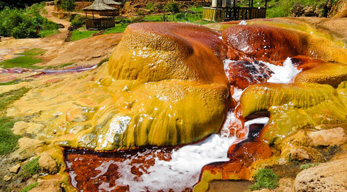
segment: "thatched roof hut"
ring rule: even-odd
[[[113,11],[117,9],[115,8],[110,6],[103,2],[105,1],[101,0],[95,0],[92,5],[91,5],[87,7],[83,8],[83,11],[85,11],[100,12],[105,11]]]
[[[107,28],[114,27],[115,25],[114,17],[112,16],[116,15],[118,10],[118,9],[105,4],[103,0],[95,0],[92,5],[91,5],[82,9],[85,11],[87,17],[87,12],[92,12],[92,19],[88,19],[86,22],[86,27],[87,29],[92,28],[96,28],[100,29],[103,28]],[[94,12],[99,13],[100,16],[111,16],[113,17],[99,18],[94,18]]]
[[[116,2],[113,0],[103,0],[105,4],[109,5],[110,6],[115,5],[119,6],[123,4],[120,2]]]

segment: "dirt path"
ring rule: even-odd
[[[47,10],[47,14],[43,14],[41,15],[45,17],[49,20],[56,23],[60,24],[64,26],[64,28],[59,28],[59,32],[63,33],[67,33],[68,32],[68,28],[71,24],[71,22],[61,19],[60,19],[56,17],[54,17],[53,13],[55,10],[54,11],[54,6],[52,5],[49,5],[45,6],[45,9]]]

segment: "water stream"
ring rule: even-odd
[[[72,185],[81,191],[87,190],[110,191],[124,190],[135,191],[182,191],[189,190],[194,184],[198,182],[200,172],[202,167],[210,163],[228,161],[228,149],[233,144],[247,138],[248,129],[251,124],[267,124],[269,117],[256,118],[246,122],[243,129],[242,124],[236,117],[233,111],[229,111],[224,125],[219,134],[213,134],[203,141],[181,147],[169,148],[154,148],[142,149],[136,152],[119,152],[100,154],[92,152],[78,151],[71,150],[67,152],[66,158]],[[267,81],[273,83],[290,83],[295,76],[300,72],[293,65],[289,57],[283,64],[283,66],[277,66],[269,63],[263,62],[273,73]],[[234,87],[234,92],[233,97],[238,104],[243,90]],[[239,139],[235,129],[242,129],[245,133],[246,137]],[[228,67],[231,61],[224,60],[226,75],[229,76]]]

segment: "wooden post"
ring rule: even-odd
[[[233,20],[237,20],[236,17],[236,0],[234,0],[233,7],[234,16]]]

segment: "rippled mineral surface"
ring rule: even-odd
[[[257,170],[267,166],[275,166],[292,163],[287,158],[303,160],[295,156],[297,150],[304,150],[310,162],[324,162],[324,150],[312,144],[311,133],[341,127],[343,134],[347,127],[347,53],[344,42],[301,21],[285,19],[266,19],[237,23],[218,23],[202,26],[179,23],[141,23],[129,25],[120,42],[113,51],[109,60],[99,67],[93,67],[84,72],[49,74],[37,77],[32,82],[24,82],[14,86],[4,86],[0,93],[21,87],[31,88],[26,94],[7,109],[6,115],[24,120],[12,130],[19,135],[29,135],[33,139],[44,142],[46,146],[37,151],[38,155],[49,154],[61,165],[57,174],[45,175],[41,179],[57,181],[61,187],[68,191],[198,191],[208,191],[210,183],[215,180],[252,180]],[[35,123],[36,129],[31,129]]]

